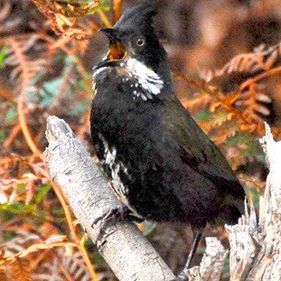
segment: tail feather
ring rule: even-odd
[[[224,189],[225,194],[225,198],[223,203],[219,210],[219,216],[218,214],[219,219],[224,221],[224,223],[231,225],[235,224],[237,223],[239,218],[245,213],[245,206],[244,204],[246,196],[243,188],[239,181],[235,180],[237,181],[230,181],[227,186],[227,183]]]
[[[242,211],[241,208],[242,207],[237,208],[237,206],[233,205],[223,205],[219,210],[219,214],[217,219],[215,223],[220,225],[223,224],[233,225],[238,223],[238,219],[241,217],[244,212],[244,206]]]

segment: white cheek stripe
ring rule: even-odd
[[[161,90],[163,87],[164,83],[161,79],[153,70],[149,68],[144,64],[136,59],[130,58],[129,58],[126,63],[126,67],[131,74],[135,77],[142,88],[147,91],[154,95],[156,95],[160,94]]]

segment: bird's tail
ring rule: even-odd
[[[232,205],[228,204],[230,205],[223,205],[219,210],[218,222],[217,220],[216,223],[221,224],[225,224],[232,225],[237,224],[238,220],[242,215],[244,213],[244,209],[243,212],[241,206]]]
[[[226,193],[225,199],[219,210],[218,215],[218,219],[220,222],[220,224],[228,224],[230,225],[237,224],[238,220],[245,212],[245,204],[246,196],[243,188],[239,182],[238,181],[228,182],[228,188],[224,189]]]

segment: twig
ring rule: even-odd
[[[122,8],[123,0],[113,0],[112,3],[111,7],[112,11],[112,15],[113,23],[115,23],[120,17],[122,13]]]
[[[103,10],[99,9],[97,10],[99,11],[97,11],[103,23],[106,27],[112,27],[112,25],[109,19],[106,14],[105,14]]]
[[[17,123],[12,129],[10,135],[8,136],[3,144],[4,149],[5,148],[8,148],[13,142],[21,130],[21,128],[20,124]]]
[[[18,97],[17,108],[19,121],[21,129],[27,144],[28,144],[28,146],[35,156],[40,158],[42,153],[41,152],[40,150],[34,142],[31,133],[27,124],[26,115],[25,117],[24,100],[24,95],[23,93]]]
[[[281,73],[281,66],[268,70],[264,73],[262,73],[253,78],[248,79],[248,80],[241,84],[240,89],[243,90],[251,85],[253,82],[256,83],[261,80],[269,77],[274,76]]]

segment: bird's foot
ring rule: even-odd
[[[175,280],[176,281],[187,281],[190,279],[188,278],[189,272],[189,268],[190,268],[193,257],[196,252],[197,247],[202,235],[203,229],[199,229],[201,230],[194,230],[193,233],[193,239],[191,248],[185,265],[183,269],[180,274],[179,274]]]
[[[98,234],[96,240],[96,244],[99,250],[100,249],[102,245],[103,246],[105,242],[107,237],[113,233],[106,233],[105,230],[109,227],[114,225],[118,222],[123,221],[133,221],[140,222],[141,218],[138,217],[133,214],[129,208],[123,205],[123,206],[118,207],[110,210],[104,215],[98,218],[92,223],[92,227],[95,225],[100,224],[100,226]]]
[[[176,277],[175,281],[188,281],[189,279],[184,271],[183,271]]]
[[[104,215],[99,217],[92,223],[92,227],[95,225],[100,224],[100,226],[98,234],[96,240],[96,244],[98,248],[99,249],[104,243],[106,239],[110,233],[106,234],[105,229],[106,231],[106,228],[116,224],[117,222],[124,221],[125,219],[129,214],[129,209],[125,206],[119,206],[121,207],[111,209]]]
[[[179,275],[180,276],[176,277],[177,278],[169,281],[189,281],[189,278],[188,277]]]

